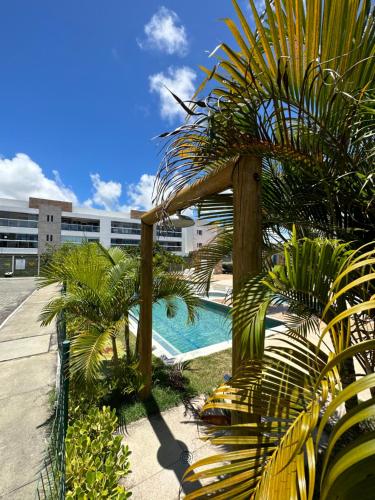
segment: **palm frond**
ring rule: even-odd
[[[153,302],[164,300],[168,302],[170,311],[170,300],[176,298],[176,297],[182,299],[187,308],[188,318],[190,322],[194,322],[197,312],[197,308],[199,305],[199,301],[195,294],[193,287],[183,278],[183,276],[177,273],[171,273],[168,275],[157,276],[154,280],[153,289]]]
[[[374,386],[375,375],[365,376],[342,390],[337,367],[351,352],[342,352],[340,358],[331,357],[329,364],[324,365],[325,355],[303,339],[280,346],[280,335],[277,344],[266,348],[264,360],[251,362],[241,367],[231,382],[218,388],[204,406],[203,413],[215,409],[224,409],[253,415],[255,423],[216,427],[208,430],[208,438],[211,443],[222,446],[237,446],[240,450],[225,452],[201,460],[189,467],[185,474],[186,480],[193,481],[217,478],[217,480],[187,495],[186,499],[203,498],[236,498],[281,499],[297,496],[312,498],[319,488],[316,479],[318,453],[322,453],[321,442],[322,434],[328,419],[334,415],[339,406],[352,396]],[[350,447],[345,447],[338,459],[339,467],[335,461],[331,461],[333,450],[337,453],[337,441],[346,431],[367,418],[375,416],[375,406],[373,398],[337,420],[323,456],[324,467],[322,475],[321,498],[330,497],[335,480],[342,479],[364,456],[375,458],[375,433],[368,433],[365,440],[361,435]],[[362,351],[375,348],[375,340],[361,346]],[[352,461],[348,460],[353,447],[357,452]],[[358,484],[363,476],[356,479],[351,475],[352,483]],[[371,466],[366,464],[366,474],[370,474]],[[367,449],[361,449],[364,441]],[[319,379],[321,371],[325,375]]]
[[[237,2],[233,2],[238,20],[225,20],[237,47],[222,44],[216,53],[219,62],[212,71],[204,68],[210,87],[214,81],[219,83],[207,96],[196,98],[194,119],[169,134],[162,134],[167,140],[166,152],[158,175],[157,202],[168,202],[170,197],[190,183],[242,156],[260,156],[263,160],[263,207],[266,224],[290,228],[291,221],[330,237],[336,235],[346,240],[366,241],[374,237],[375,206],[372,174],[374,98],[373,94],[375,21],[374,12],[367,0],[354,0],[347,10],[341,0],[310,0],[306,2],[283,0],[266,0],[264,16],[259,16],[252,1],[251,8],[256,26],[253,30]],[[228,222],[231,216],[227,201],[222,207],[218,198],[199,202],[208,218],[220,211]]]
[[[216,266],[221,262],[223,258],[230,255],[232,251],[233,234],[233,230],[229,229],[222,230],[215,236],[213,240],[194,253],[193,260],[193,264],[195,271],[192,278],[194,283],[198,288],[203,289],[203,287],[207,293],[209,291],[212,274]]]
[[[112,334],[112,330],[99,331],[92,329],[80,334],[73,338],[71,345],[70,369],[72,374],[78,382],[83,382],[90,384],[97,380],[102,372],[102,367],[104,359],[104,350],[108,345]]]
[[[185,498],[246,498],[280,500],[287,498],[346,498],[349,491],[366,494],[370,490],[374,475],[373,468],[375,461],[375,433],[366,426],[367,420],[375,418],[375,373],[363,373],[349,383],[342,381],[341,372],[347,361],[358,356],[365,357],[375,349],[373,336],[352,344],[356,316],[364,315],[371,318],[375,310],[375,294],[369,295],[374,285],[374,248],[347,253],[345,247],[337,242],[297,240],[295,236],[287,249],[285,270],[272,276],[273,282],[263,279],[263,290],[273,293],[290,281],[295,286],[309,286],[320,303],[321,317],[328,318],[323,333],[316,329],[315,335],[322,337],[318,345],[311,337],[293,336],[289,331],[280,331],[267,338],[262,358],[249,361],[241,366],[230,382],[219,387],[204,405],[203,412],[219,409],[242,413],[251,417],[251,423],[209,428],[207,438],[214,444],[226,447],[236,445],[236,450],[222,453],[199,461],[187,469],[185,476],[188,481],[209,481]],[[337,411],[359,393],[365,399],[344,413]],[[327,333],[332,341],[331,347],[326,345],[324,351],[319,348]],[[304,262],[309,276],[297,276],[296,272]],[[354,432],[355,436],[348,444],[347,435]],[[249,309],[248,318],[257,314],[256,307],[254,312]],[[316,269],[323,273],[321,279],[316,274]],[[332,266],[335,274],[328,273]]]
[[[325,306],[333,284],[350,257],[351,253],[346,245],[333,240],[304,238],[298,239],[294,230],[292,238],[288,243],[284,244],[284,264],[275,265],[269,272],[248,279],[235,301],[234,306],[235,317],[242,332],[242,342],[243,350],[252,357],[262,355],[264,343],[264,328],[265,316],[270,305],[285,306],[285,324],[291,334],[305,336],[313,331],[324,317],[333,317],[337,311],[346,307],[344,298],[339,303],[333,302],[325,312]],[[345,299],[351,298],[346,294]]]

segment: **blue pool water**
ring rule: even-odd
[[[216,344],[231,340],[231,318],[229,314],[229,307],[224,305],[202,300],[201,305],[197,310],[197,317],[194,323],[188,323],[187,309],[185,304],[179,299],[175,299],[177,306],[177,314],[172,318],[167,318],[165,303],[161,302],[153,305],[153,331],[154,339],[166,349],[173,356]],[[271,328],[282,324],[274,319],[267,318],[266,328]],[[138,315],[135,310],[135,315]]]

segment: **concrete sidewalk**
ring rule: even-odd
[[[45,424],[50,415],[49,393],[55,385],[56,365],[56,351],[55,324],[45,328],[40,327],[38,317],[42,308],[58,291],[58,287],[52,286],[33,292],[7,319],[0,329],[0,498],[9,500],[18,499],[26,500],[35,498],[37,479],[47,442]]]
[[[132,493],[133,500],[176,500],[184,497],[186,493],[195,489],[201,484],[198,483],[182,483],[182,477],[187,467],[198,460],[221,452],[220,447],[214,446],[200,439],[204,435],[203,428],[197,425],[197,421],[194,416],[183,404],[158,415],[154,415],[129,424],[124,435],[123,444],[128,445],[131,452],[130,459],[131,473],[122,482]],[[193,403],[195,407],[203,405],[203,400],[198,398]],[[204,485],[210,482],[205,480]]]

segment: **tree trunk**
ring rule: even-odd
[[[260,184],[261,176],[261,159],[254,157],[241,157],[233,172],[233,204],[234,218],[233,251],[233,293],[235,301],[247,278],[260,274],[262,268],[262,245],[261,188]],[[241,352],[242,336],[242,330],[239,320],[237,310],[233,313],[232,334],[232,374],[235,375],[242,362],[248,360],[250,356],[261,358],[263,353],[245,353]],[[232,424],[238,424],[251,422],[260,420],[252,415],[233,411],[231,415]]]
[[[137,326],[136,342],[135,347],[135,352],[138,359],[139,357],[139,351],[140,335],[139,320]]]
[[[130,349],[130,338],[129,321],[129,317],[127,312],[125,315],[125,328],[124,330],[125,344],[126,358],[129,363],[129,361],[131,356]]]
[[[140,288],[139,337],[139,368],[143,378],[144,384],[140,394],[141,400],[146,400],[150,394],[151,390],[152,376],[152,305],[153,283],[153,226],[146,224],[142,221],[141,228],[141,265]]]
[[[117,347],[116,340],[114,336],[111,336],[112,348],[113,354],[113,358],[112,358],[115,365],[118,366],[119,362]]]

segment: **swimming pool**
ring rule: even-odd
[[[197,310],[197,317],[194,323],[187,323],[188,318],[186,305],[179,299],[175,299],[177,306],[177,314],[172,318],[167,317],[165,304],[161,302],[153,305],[153,339],[162,349],[168,357],[174,357],[195,351],[197,355],[202,355],[205,348],[214,347],[210,352],[230,347],[231,343],[231,318],[229,314],[230,307],[203,299],[200,300],[200,306]],[[267,317],[266,324],[266,329],[274,328],[283,324],[278,321]],[[134,311],[134,315],[138,317],[138,311]]]

